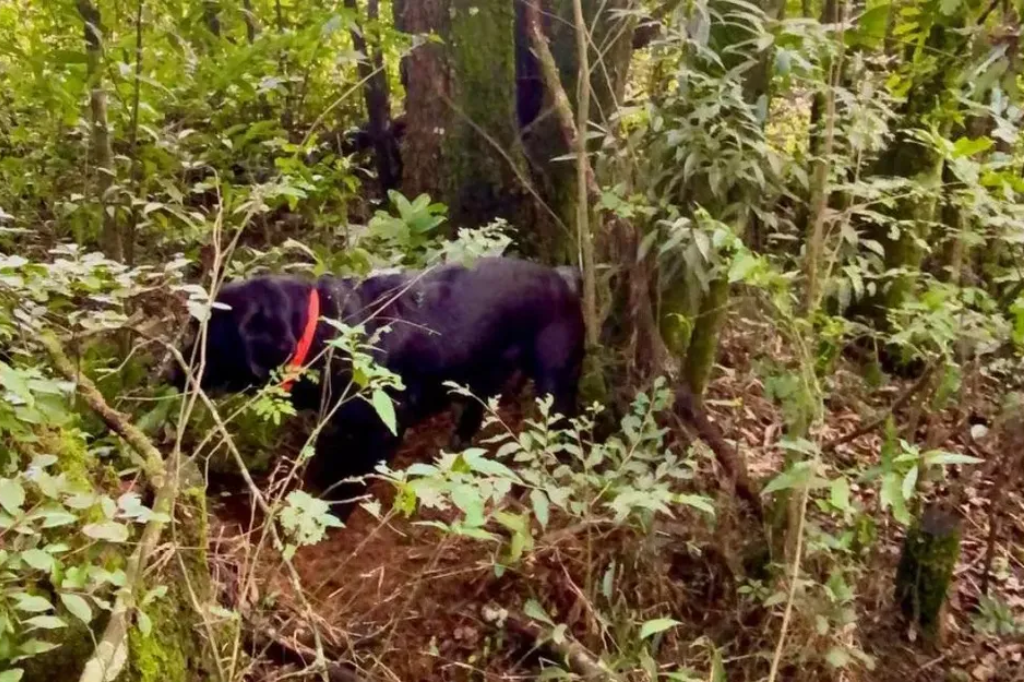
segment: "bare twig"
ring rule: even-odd
[[[901,408],[927,385],[936,367],[936,364],[929,364],[917,381],[894,400],[891,406],[874,419],[850,433],[831,440],[823,446],[823,452],[830,452],[835,450],[838,446],[846,444],[874,431],[883,425],[891,415]]]

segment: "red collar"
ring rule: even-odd
[[[320,315],[320,298],[315,285],[311,290],[308,303],[306,324],[302,335],[298,342],[294,353],[288,362],[287,377],[282,383],[282,387],[285,391],[289,391],[297,375],[305,365],[313,342]]]

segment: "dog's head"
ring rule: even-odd
[[[206,391],[236,393],[259,387],[266,383],[274,369],[283,365],[294,352],[304,322],[311,285],[285,278],[263,277],[225,286],[218,295],[206,326],[204,351],[200,352],[199,344],[202,338],[202,325],[194,319],[182,354],[186,362],[191,362],[197,372],[202,366],[201,385]],[[186,385],[187,373],[175,364],[168,379],[181,391]]]

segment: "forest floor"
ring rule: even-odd
[[[483,543],[444,536],[437,530],[397,516],[383,522],[360,508],[351,515],[345,528],[331,531],[325,541],[299,550],[294,558],[326,647],[345,660],[356,661],[367,679],[412,682],[432,680],[536,680],[538,656],[531,643],[495,628],[481,615],[488,606],[519,608],[530,597],[556,602],[565,621],[586,632],[586,602],[567,566],[581,559],[570,541],[547,557],[496,579],[492,559]],[[913,642],[892,604],[892,587],[902,534],[891,520],[881,528],[855,585],[858,620],[855,637],[877,664],[873,671],[852,671],[834,679],[906,682],[930,680],[1024,681],[1024,646],[1019,639],[989,637],[971,626],[979,599],[988,537],[988,480],[967,485],[963,549],[946,615],[945,644],[939,649]],[[729,681],[764,679],[782,619],[746,603],[717,576],[711,561],[673,562],[662,581],[678,581],[659,602],[671,604],[671,617],[683,622],[679,638],[709,636],[724,653]],[[727,437],[737,442],[755,476],[765,477],[779,468],[780,408],[768,401],[754,365],[755,354],[782,357],[783,347],[766,347],[758,329],[732,333],[724,345],[720,370],[709,392],[707,407]],[[1024,608],[1024,500],[1018,491],[1010,491],[990,589],[1020,617]],[[304,615],[275,623],[279,631],[294,640],[309,642],[309,613],[304,613],[277,556],[265,551],[248,601],[276,605],[279,612]],[[219,520],[214,526],[214,559],[226,565],[246,565],[253,557],[246,529],[251,523],[246,495],[224,495],[214,507]],[[452,422],[446,414],[416,427],[408,435],[395,467],[435,458],[451,434]],[[845,403],[829,405],[824,440],[853,430],[867,418],[858,391],[833,390]],[[836,458],[877,463],[881,437],[875,432],[837,450]],[[271,680],[298,670],[295,663],[269,657],[252,668],[250,680]],[[884,410],[908,383],[895,382],[872,397],[872,408]],[[387,511],[394,491],[381,481],[370,489]],[[513,426],[523,418],[519,402],[507,404],[502,417]],[[956,432],[940,448],[963,453],[965,436]],[[868,509],[878,506],[871,488],[853,492]],[[707,658],[696,649],[686,664],[706,672]],[[796,656],[807,637],[791,629],[789,641]],[[683,544],[700,544],[707,538],[695,529],[691,538],[683,528]],[[825,679],[794,669],[779,679]],[[860,378],[838,372],[831,380],[861,386]],[[972,410],[985,411],[992,400],[981,395]]]

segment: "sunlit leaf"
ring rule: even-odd
[[[640,631],[640,639],[643,640],[653,635],[668,630],[682,623],[673,619],[663,618],[648,621],[643,624]]]
[[[394,404],[391,398],[384,390],[377,389],[373,392],[372,399],[372,404],[378,415],[393,435],[397,435],[397,425]]]

